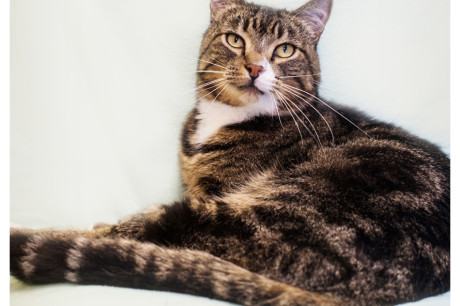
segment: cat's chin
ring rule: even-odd
[[[238,88],[247,94],[253,94],[258,96],[259,94],[261,95],[265,94],[263,92],[254,85],[246,85],[248,86],[243,86]]]
[[[244,105],[255,103],[259,100],[261,95],[265,94],[255,86],[253,85],[249,85],[247,86],[243,86],[238,88],[240,92],[240,101],[244,101]]]

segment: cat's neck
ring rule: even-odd
[[[196,106],[197,110],[196,120],[198,119],[197,129],[193,138],[193,144],[202,144],[207,141],[207,139],[216,133],[222,127],[238,123],[249,120],[257,116],[264,115],[268,115],[272,116],[277,114],[277,108],[270,96],[265,95],[260,97],[258,101],[244,106],[233,106],[221,103],[217,101],[212,101],[204,99],[199,101]]]

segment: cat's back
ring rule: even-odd
[[[357,297],[364,298],[363,303],[373,302],[380,303],[402,296],[418,297],[444,292],[450,285],[449,160],[435,147],[411,137],[401,141],[404,132],[393,130],[390,137],[372,138],[373,131],[369,130],[369,138],[358,137],[338,145],[323,148],[310,152],[309,159],[290,167],[267,171],[248,180],[248,184],[224,198],[225,203],[242,211],[241,215],[248,223],[255,222],[265,231],[258,239],[271,232],[268,242],[273,236],[278,238],[279,247],[271,250],[270,262],[279,263],[278,270],[267,267],[264,273],[270,277],[292,283],[304,289],[334,293],[353,299]],[[375,127],[375,133],[381,133],[385,127]],[[394,139],[396,133],[402,133],[399,140]]]

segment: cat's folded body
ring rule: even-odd
[[[331,10],[331,0],[314,0],[293,12],[279,11],[246,3],[241,0],[211,0],[212,22],[203,39],[198,68],[198,94],[201,98],[185,122],[180,157],[185,192],[183,201],[144,212],[113,225],[100,226],[90,231],[34,231],[14,229],[11,233],[11,273],[28,283],[72,282],[86,284],[102,284],[183,292],[246,304],[265,305],[348,304],[389,304],[413,300],[447,291],[450,286],[450,172],[449,159],[437,147],[398,128],[369,118],[359,112],[325,102],[318,97],[319,67],[316,45]]]

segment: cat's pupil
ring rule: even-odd
[[[236,44],[239,40],[239,37],[235,36],[234,41]]]
[[[288,50],[287,44],[285,44],[284,43],[283,48],[284,53],[287,53],[287,48]]]

